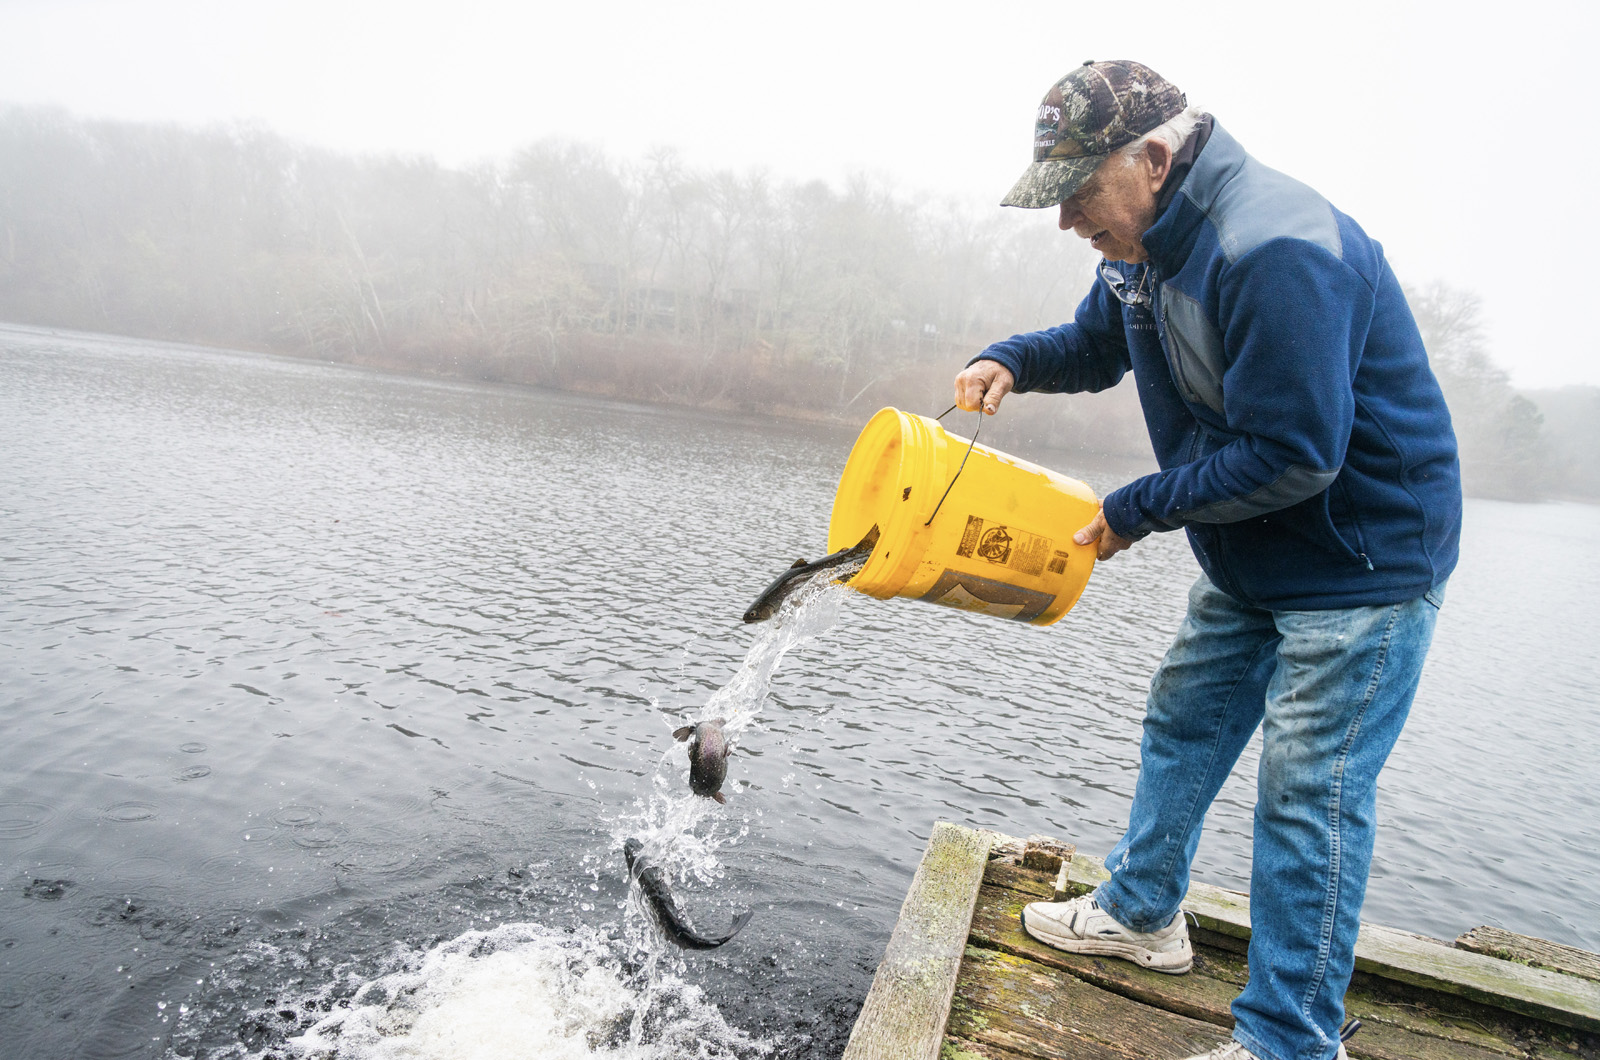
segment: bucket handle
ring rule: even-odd
[[[961,463],[924,526],[930,525],[962,471],[976,443],[983,419],[983,411],[981,405],[978,410],[978,425],[975,429],[968,449]],[[936,422],[942,420],[948,414],[956,409],[959,405],[954,404],[935,418]]]

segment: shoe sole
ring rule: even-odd
[[[1163,953],[1150,950],[1132,943],[1058,935],[1028,923],[1025,909],[1020,912],[1021,924],[1026,934],[1054,948],[1067,952],[1090,955],[1114,956],[1151,970],[1165,974],[1178,975],[1189,971],[1193,964],[1192,951],[1187,949],[1173,953]]]

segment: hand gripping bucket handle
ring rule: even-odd
[[[1040,625],[1052,624],[1077,602],[1094,567],[1095,547],[1075,545],[1070,535],[1090,522],[1099,508],[1093,492],[1083,483],[977,443],[950,437],[937,420],[887,407],[870,418],[853,447],[840,478],[829,528],[829,551],[855,546],[875,524],[881,536],[865,566],[847,584],[876,598],[905,597]]]

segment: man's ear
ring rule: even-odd
[[[1164,141],[1159,139],[1151,139],[1144,144],[1144,156],[1149,169],[1150,190],[1154,193],[1159,192],[1171,170],[1172,160],[1172,151]]]

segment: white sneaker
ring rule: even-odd
[[[1193,962],[1193,953],[1181,909],[1166,927],[1154,932],[1137,932],[1127,929],[1099,907],[1091,894],[1060,903],[1035,902],[1025,906],[1021,915],[1022,926],[1027,934],[1051,946],[1068,952],[1116,956],[1156,971],[1171,974],[1187,973]],[[1256,1060],[1245,1053],[1239,1060]]]
[[[1261,1060],[1256,1054],[1246,1048],[1236,1041],[1231,1041],[1210,1051],[1187,1058],[1187,1060]],[[1341,1045],[1341,1057],[1343,1056]]]
[[[1210,1051],[1187,1058],[1187,1060],[1261,1060],[1258,1056],[1236,1041],[1231,1041]],[[1344,1045],[1340,1043],[1334,1060],[1348,1060]]]

